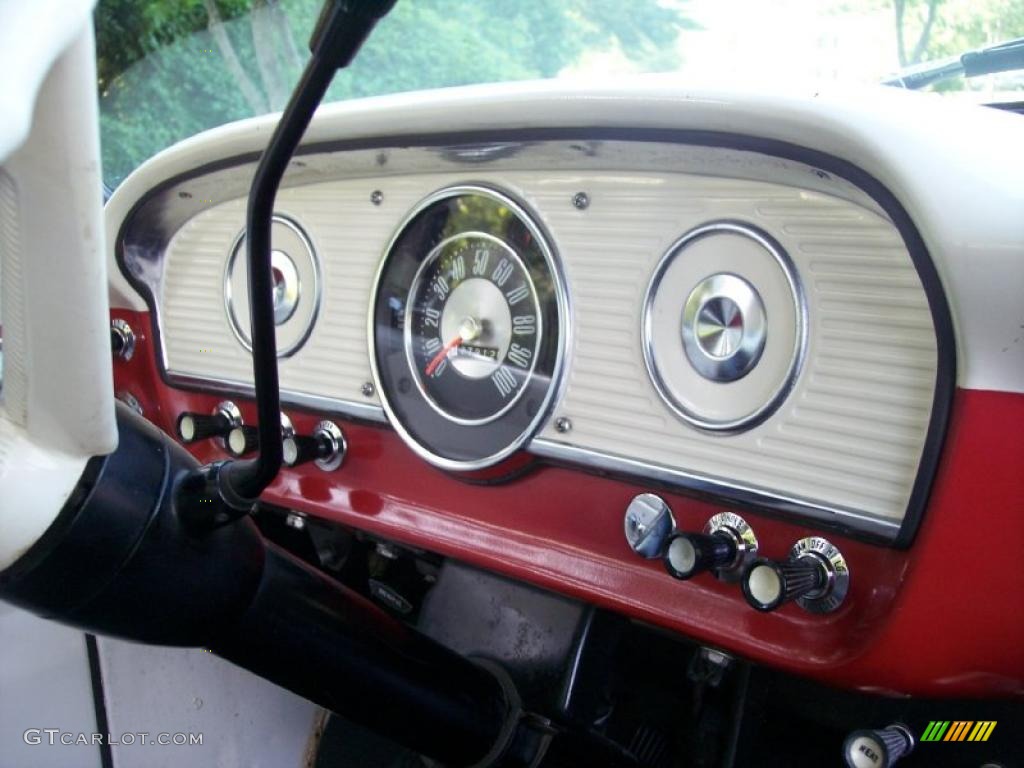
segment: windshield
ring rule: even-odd
[[[907,67],[1024,35],[1024,0],[582,0],[399,0],[350,68],[339,73],[326,96],[328,101],[454,85],[560,77],[599,78],[628,73],[678,73],[689,81],[732,79],[770,85],[808,79],[873,84]],[[307,41],[322,0],[100,0],[95,13],[104,179],[112,189],[145,160],[171,144],[221,124],[282,109],[308,55]],[[1024,83],[1020,72],[938,83],[931,89],[980,102],[1021,101]]]

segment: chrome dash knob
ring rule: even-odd
[[[897,723],[881,729],[856,730],[848,736],[844,744],[844,757],[849,768],[890,768],[900,759],[911,752],[914,746],[914,738],[907,727]]]
[[[665,501],[655,494],[646,493],[635,496],[627,506],[624,522],[624,531],[627,542],[634,552],[644,558],[653,559],[662,556],[666,543],[676,525],[670,509]]]

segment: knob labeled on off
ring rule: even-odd
[[[723,533],[706,534],[696,533],[680,533],[669,538],[663,559],[667,572],[676,579],[687,580],[699,573],[710,570],[729,567],[736,561],[738,550],[735,540]]]
[[[855,731],[848,736],[844,744],[844,757],[849,768],[889,768],[914,748],[914,738],[907,727],[900,724],[894,724],[882,729]]]
[[[838,609],[845,599],[849,588],[850,573],[845,559],[839,550],[823,537],[808,537],[798,541],[791,550],[788,560],[781,562],[761,558],[755,561],[743,574],[742,589],[747,602],[759,611],[772,611],[788,601],[795,601],[806,610],[817,613],[826,613]]]
[[[749,604],[758,610],[766,612],[774,610],[785,603],[823,590],[828,584],[828,575],[822,564],[808,557],[780,563],[765,559],[758,559],[747,571],[742,582],[742,590]]]

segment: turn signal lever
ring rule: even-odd
[[[346,65],[393,0],[329,0],[318,23],[312,56],[258,166],[249,197],[247,236],[254,377],[258,416],[259,455],[255,460],[220,462],[202,467],[167,435],[123,405],[117,404],[119,443],[113,453],[93,457],[51,527],[0,576],[0,598],[81,629],[146,643],[203,647],[350,720],[447,766],[535,766],[551,737],[548,723],[525,716],[514,685],[498,667],[466,658],[392,618],[365,599],[267,541],[246,514],[279,471],[283,456],[270,256],[270,224],[276,190],[293,153],[337,67]],[[200,413],[177,427],[194,439],[204,430],[223,430],[223,420],[207,421]]]
[[[396,0],[327,0],[319,17],[310,42],[311,56],[258,164],[249,193],[246,221],[246,235],[253,365],[258,427],[258,454],[253,459],[216,463],[199,469],[184,502],[211,510],[210,519],[229,520],[248,514],[260,494],[276,477],[283,461],[283,448],[277,426],[280,402],[273,300],[274,284],[271,262],[271,222],[278,187],[298,145],[337,70],[349,64],[378,21],[394,6]]]

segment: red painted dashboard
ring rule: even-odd
[[[999,551],[998,532],[1018,530],[1024,496],[1024,439],[1007,425],[1024,424],[1024,395],[961,389],[956,393],[950,429],[928,509],[913,545],[904,552],[830,534],[846,555],[852,574],[850,595],[840,611],[826,616],[808,614],[791,605],[766,615],[749,608],[737,585],[724,584],[705,574],[683,584],[667,576],[659,562],[639,559],[622,536],[623,511],[633,495],[648,490],[641,485],[544,464],[503,485],[469,484],[419,460],[390,428],[351,422],[333,415],[286,409],[299,432],[307,434],[321,417],[335,417],[346,433],[350,449],[343,468],[329,474],[307,466],[284,470],[263,498],[292,509],[455,558],[597,604],[756,661],[839,686],[896,695],[959,696],[1024,696],[1024,609],[1024,570],[1009,550]],[[170,387],[159,377],[146,315],[117,310],[113,314],[128,321],[140,336],[133,359],[115,362],[115,390],[133,394],[149,419],[170,433],[181,411],[210,412],[220,397]],[[739,509],[750,518],[767,557],[783,556],[796,539],[815,533],[809,528]],[[665,494],[681,530],[698,530],[720,506],[681,495]],[[213,440],[191,447],[201,461],[223,457]],[[251,400],[235,398],[248,422],[255,416]]]

